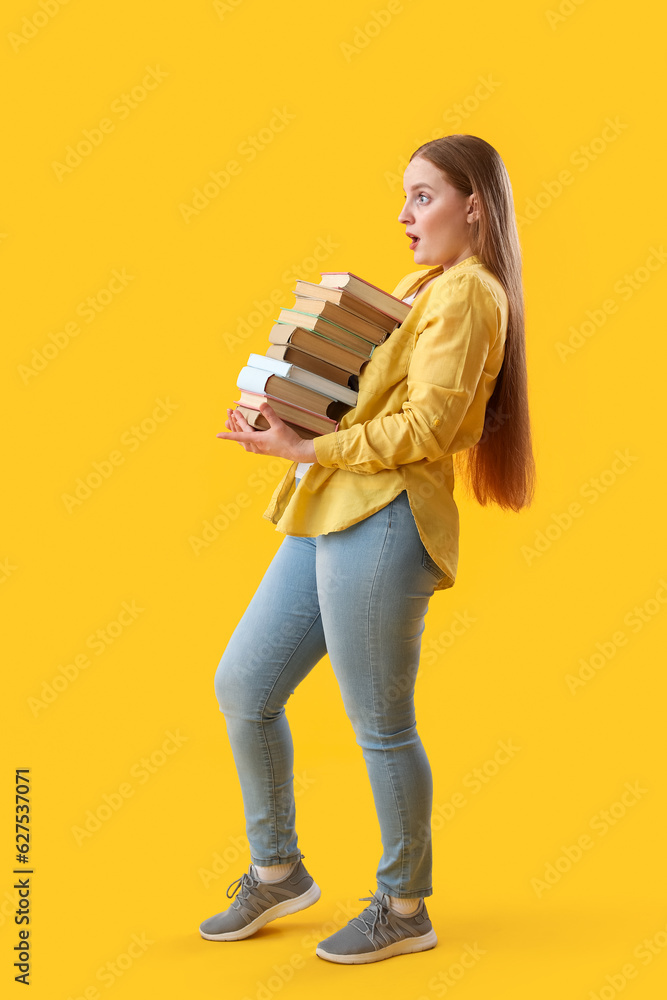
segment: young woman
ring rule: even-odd
[[[458,512],[453,497],[455,455],[476,499],[517,511],[532,502],[534,469],[528,408],[521,257],[509,176],[497,151],[480,137],[457,134],[427,142],[414,152],[404,173],[405,203],[399,216],[420,269],[403,277],[392,293],[413,305],[407,318],[376,350],[358,377],[358,404],[345,414],[335,432],[304,440],[264,403],[260,407],[271,428],[254,431],[239,412],[228,409],[227,431],[218,435],[258,454],[284,457],[292,461],[263,516],[286,535],[227,645],[214,684],[240,780],[252,864],[235,883],[235,902],[200,925],[200,934],[208,940],[233,941],[248,937],[269,921],[312,905],[321,891],[305,868],[297,841],[293,787],[293,746],[284,706],[298,684],[327,653],[368,770],[384,848],[377,870],[377,889],[360,915],[318,945],[316,955],[339,964],[365,963],[434,947],[437,941],[424,900],[433,893],[431,837],[432,777],[429,762],[416,728],[414,694],[425,615],[433,592],[454,586],[458,559]]]

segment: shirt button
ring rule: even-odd
[[[441,421],[440,420],[439,418],[434,418],[433,423],[434,426],[439,426]]]

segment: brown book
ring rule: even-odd
[[[321,283],[324,287],[343,289],[348,291],[360,298],[368,304],[382,310],[394,318],[400,323],[404,321],[411,309],[411,305],[384,291],[378,287],[350,272],[336,271],[321,272]]]
[[[329,339],[340,344],[357,353],[369,358],[374,343],[346,329],[334,322],[321,316],[293,309],[282,308],[277,321],[293,324],[312,330]]]
[[[234,402],[253,409],[259,409],[259,403],[265,401],[270,405],[282,420],[291,422],[307,428],[321,434],[327,433],[338,429],[338,421],[287,402],[272,396],[267,393],[258,393],[242,390],[240,398]]]
[[[290,344],[320,358],[329,363],[358,374],[364,362],[368,360],[369,355],[363,355],[350,350],[336,342],[321,336],[315,332],[293,324],[276,322],[267,336],[271,344]]]
[[[292,346],[291,344],[270,344],[265,352],[266,356],[285,361],[313,372],[338,384],[351,387],[352,372],[324,361],[318,356]]]
[[[381,327],[388,333],[394,330],[398,321],[391,315],[365,302],[345,289],[330,288],[323,285],[298,279],[296,283],[295,295],[309,298],[322,299],[340,306],[346,310]]]
[[[240,411],[250,425],[257,430],[265,430],[270,428],[270,423],[259,410],[252,409],[248,407],[239,404],[234,408]],[[294,424],[289,421],[284,421],[287,425],[298,433],[303,439],[311,439],[320,435],[316,432],[312,431],[307,428]]]
[[[370,341],[376,345],[382,343],[388,335],[388,331],[374,323],[359,317],[333,302],[312,297],[297,296],[292,310],[319,316],[356,335]]]
[[[351,408],[353,404],[342,401],[331,395],[300,383],[269,370],[248,365],[243,367],[238,375],[236,385],[241,390],[266,394],[309,411],[338,420]]]

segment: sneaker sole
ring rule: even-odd
[[[360,954],[336,954],[327,952],[319,946],[316,949],[316,955],[326,960],[341,964],[364,964],[378,961],[398,955],[418,952],[434,948],[437,944],[436,932],[432,930],[426,934],[418,937],[408,938],[398,941],[372,952]]]
[[[206,940],[221,941],[234,941],[243,939],[253,934],[267,923],[278,918],[304,909],[315,903],[320,897],[321,891],[318,885],[314,882],[306,892],[295,898],[286,900],[271,907],[258,916],[247,925],[234,931],[223,932],[218,934],[212,934],[204,932],[200,929],[200,936]]]

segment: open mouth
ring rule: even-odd
[[[410,233],[406,233],[406,235],[411,241],[409,249],[414,250],[418,244],[420,240],[420,238]]]

